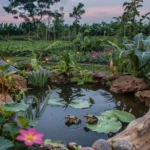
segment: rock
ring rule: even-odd
[[[27,83],[26,79],[25,79],[22,77],[18,75],[13,74],[15,75],[12,76],[15,83],[15,85],[13,87],[17,90],[26,89],[27,87]]]
[[[112,150],[111,146],[109,144],[106,140],[100,139],[96,141],[92,146],[92,148],[94,148],[96,150]]]
[[[50,144],[46,145],[44,144],[42,145],[38,148],[35,150],[68,150],[64,145],[54,146]]]
[[[82,150],[95,150],[93,148],[89,147],[83,147]]]
[[[111,82],[115,80],[116,79],[120,78],[122,76],[129,75],[129,73],[115,73],[111,75],[108,75],[102,78],[103,84],[106,84],[107,82]]]
[[[4,97],[1,93],[0,95],[0,105],[4,104],[13,103],[13,101],[10,95],[8,94],[6,98],[6,102],[4,99]]]
[[[93,83],[97,83],[101,82],[102,78],[104,78],[106,76],[105,73],[101,72],[90,72],[86,73],[90,76],[92,76],[93,79]]]
[[[128,75],[124,75],[126,76],[122,76],[115,80],[113,82],[111,86],[110,90],[115,93],[124,93],[131,92],[135,92],[149,88],[148,87],[148,86],[143,79],[141,79]]]
[[[65,84],[69,83],[69,77],[62,73],[56,72],[58,73],[55,73],[53,72],[50,77],[49,80],[51,83],[61,84]]]
[[[73,142],[71,142],[67,144],[67,148],[70,150],[75,150],[76,146],[77,148],[77,143]]]
[[[127,145],[128,149],[131,145],[132,147],[132,149],[130,150],[150,150],[150,109],[149,112],[144,116],[133,121],[128,125],[126,129],[117,135],[107,140],[107,142],[113,147],[111,148],[115,148],[115,144],[116,143],[121,143],[118,141],[126,141],[126,144],[120,144],[121,145]],[[116,145],[120,145],[118,144],[116,144]],[[117,149],[113,149],[115,150]]]
[[[147,90],[143,91],[139,91],[135,93],[135,97],[137,97],[141,102],[145,102],[146,106],[150,107],[150,90]]]
[[[133,150],[133,146],[132,143],[125,140],[121,140],[117,141],[115,143],[115,140],[113,146],[114,150]]]

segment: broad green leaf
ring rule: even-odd
[[[128,123],[129,123],[135,119],[135,116],[130,113],[124,111],[116,110],[110,110],[108,111],[104,111],[102,114],[101,112],[101,116],[109,118],[114,117],[123,122]]]
[[[123,111],[117,110],[113,110],[112,112],[115,116],[117,118],[121,121],[126,123],[130,123],[131,121],[135,120],[135,116],[130,113]]]
[[[74,108],[79,109],[89,108],[92,104],[90,101],[84,100],[74,100],[68,105]]]
[[[33,127],[37,125],[38,124],[38,120],[34,120],[36,121],[28,121],[28,126],[32,126]]]
[[[31,65],[35,70],[38,66],[37,59],[31,59]]]
[[[29,106],[29,105],[21,103],[10,103],[12,104],[7,104],[3,105],[3,110],[6,111],[10,112],[14,112],[14,113],[22,111],[26,111]]]
[[[48,102],[49,105],[54,106],[63,106],[67,103],[66,102],[62,100],[64,99],[56,98],[50,98]]]
[[[5,131],[13,133],[14,135],[18,133],[19,133],[20,127],[18,127],[17,123],[13,122],[15,123],[10,123],[4,124],[3,129],[3,131]]]
[[[9,150],[7,149],[14,146],[12,142],[8,140],[3,138],[4,137],[0,137],[0,150]]]
[[[26,118],[22,116],[19,116],[17,117],[18,121],[23,128],[27,126],[28,122]]]
[[[114,133],[120,130],[122,126],[121,122],[117,120],[118,119],[114,117],[108,118],[104,116],[96,116],[98,119],[98,123],[96,124],[91,125],[91,124],[86,123],[86,127],[93,131],[100,133],[106,133],[106,134],[111,132]]]

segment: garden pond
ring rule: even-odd
[[[86,128],[86,120],[83,116],[86,114],[98,115],[103,112],[107,110],[112,110],[116,109],[121,110],[128,112],[132,114],[137,118],[142,116],[148,112],[148,107],[141,103],[135,98],[133,94],[127,94],[123,95],[113,94],[107,89],[101,85],[86,84],[81,86],[72,84],[65,85],[61,85],[57,86],[55,85],[51,85],[52,92],[51,93],[51,98],[60,98],[64,99],[67,103],[71,102],[73,99],[84,100],[91,98],[94,100],[94,104],[90,108],[82,109],[76,109],[66,105],[64,106],[53,106],[47,105],[45,110],[41,116],[40,115],[39,121],[35,128],[40,132],[44,134],[44,139],[50,139],[53,141],[61,141],[65,143],[71,142],[75,142],[83,146],[87,146],[92,145],[92,143],[98,139],[107,139],[111,137],[125,129],[128,124],[123,123],[122,129],[115,133],[111,133],[107,134],[94,132]],[[28,96],[33,95],[40,99],[46,95],[47,87],[43,88],[39,88],[28,90]],[[72,115],[77,117],[82,121],[77,125],[68,125],[67,126],[65,116]],[[44,101],[41,100],[41,106],[44,105]]]

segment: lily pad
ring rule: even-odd
[[[106,111],[102,113],[101,112],[101,116],[104,116],[108,118],[114,117],[118,119],[122,122],[126,123],[130,123],[131,121],[135,120],[135,116],[130,113],[124,111],[116,110],[108,110],[110,111]]]
[[[112,112],[115,116],[116,117],[121,121],[125,123],[129,123],[134,120],[136,119],[135,116],[130,113],[123,111],[117,110],[113,110]]]
[[[92,104],[90,101],[84,100],[74,100],[71,102],[72,103],[68,105],[74,108],[79,109],[89,108]]]
[[[7,150],[9,148],[14,146],[12,142],[3,138],[4,137],[0,137],[0,150]]]
[[[48,102],[49,105],[54,106],[63,106],[67,103],[64,101],[62,100],[64,99],[60,99],[59,97],[59,99],[55,98],[50,98]]]
[[[114,117],[108,118],[104,116],[96,116],[98,119],[98,123],[93,125],[86,123],[86,127],[93,131],[100,133],[106,133],[106,134],[111,132],[114,133],[115,133],[120,130],[122,126],[121,122],[117,120],[118,119]]]
[[[74,108],[79,109],[89,108],[92,104],[90,101],[86,100],[74,100],[69,104],[68,105]],[[51,98],[50,100],[49,98],[48,104],[52,106],[63,106],[67,104],[68,103],[63,100],[64,99],[58,98],[59,99],[55,98]]]

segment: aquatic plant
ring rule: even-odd
[[[92,124],[94,125],[87,123],[86,122],[86,127],[92,130],[93,131],[95,131],[101,133],[110,133],[110,132],[114,133],[120,130],[122,126],[122,123],[121,122],[129,123],[135,119],[135,116],[127,112],[118,110],[109,110],[111,111],[106,111],[99,115],[100,116],[96,116],[98,119],[98,123],[96,124]]]
[[[89,100],[72,100],[71,103],[67,104],[67,101],[66,103],[63,99],[57,98],[50,98],[48,102],[49,105],[54,106],[63,106],[67,105],[73,107],[71,108],[81,109],[88,108],[93,105],[92,104]]]
[[[27,130],[21,129],[20,131],[20,135],[19,135],[15,138],[20,141],[23,141],[25,145],[29,147],[33,145],[34,144],[43,144],[43,139],[42,139],[44,135],[44,134],[39,133],[33,128],[31,128]]]
[[[44,87],[45,86],[47,82],[51,72],[45,69],[39,69],[35,71],[33,71],[28,73],[28,77],[29,83],[30,84],[34,87]]]

